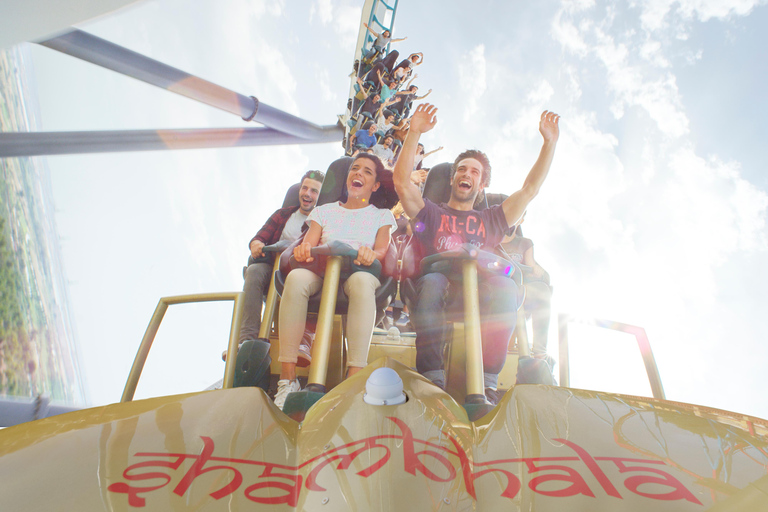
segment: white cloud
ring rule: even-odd
[[[571,22],[567,20],[563,20],[564,10],[557,13],[552,29],[555,40],[561,43],[567,49],[571,52],[581,56],[587,55],[589,51],[589,47],[584,40],[579,29]]]
[[[326,26],[331,23],[333,19],[333,8],[331,0],[316,0],[312,5],[310,9],[310,22],[314,19],[314,15],[317,14],[321,23]]]
[[[358,34],[361,24],[359,7],[354,4],[349,6],[339,6],[334,12],[334,29],[339,39],[339,43],[340,47],[353,49],[357,40]]]
[[[569,103],[577,103],[582,96],[582,92],[579,79],[578,71],[574,66],[568,65],[563,65],[563,74],[567,77],[566,87]]]
[[[332,0],[315,0],[310,9],[310,23],[313,23],[316,14],[320,22],[324,27],[331,26],[337,37],[337,42],[341,47],[348,48],[354,48],[361,25],[360,15],[360,5],[356,3],[352,3],[348,0],[334,3]]]
[[[321,67],[316,67],[315,75],[316,77],[316,84],[321,94],[321,98],[323,102],[339,104],[343,104],[341,96],[330,87],[330,77],[327,68]]]
[[[459,85],[466,104],[463,116],[465,122],[471,120],[477,113],[479,109],[479,99],[485,93],[487,86],[487,76],[486,67],[485,48],[482,44],[476,46],[471,50],[463,55],[458,63]]]
[[[642,108],[668,137],[680,137],[689,131],[689,122],[682,105],[675,77],[669,69],[669,60],[661,53],[661,43],[648,39],[638,43],[633,42],[633,31],[628,31],[626,42],[618,42],[612,32],[613,13],[599,23],[572,22],[564,19],[562,10],[555,19],[553,34],[555,38],[568,51],[583,59],[593,56],[605,67],[608,91],[612,96],[611,110],[616,118],[624,117],[627,108],[636,107]],[[572,33],[578,24],[578,34]],[[584,48],[589,48],[588,54],[584,54]],[[568,31],[558,28],[568,26]]]
[[[713,18],[724,19],[734,16],[744,16],[750,13],[754,7],[766,2],[759,0],[644,0],[640,2],[641,7],[641,19],[643,28],[649,31],[654,31],[668,28],[668,18],[679,17],[678,30],[695,18],[701,21],[707,21]]]
[[[640,56],[645,60],[660,68],[669,68],[671,65],[670,61],[663,55],[661,42],[653,40],[648,40],[640,47]]]

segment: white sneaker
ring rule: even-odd
[[[289,380],[285,379],[278,381],[278,387],[277,392],[275,395],[274,402],[277,407],[282,410],[285,403],[287,397],[289,393],[297,392],[301,390],[300,384],[298,380]]]

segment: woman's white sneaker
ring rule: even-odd
[[[286,379],[278,381],[278,387],[277,392],[275,395],[274,402],[277,407],[282,410],[287,397],[290,393],[297,392],[301,390],[300,384],[298,380],[291,380]]]

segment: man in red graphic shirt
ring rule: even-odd
[[[506,231],[517,224],[531,200],[536,196],[550,169],[559,135],[559,115],[546,111],[541,114],[539,130],[544,140],[540,155],[527,176],[521,189],[515,192],[500,204],[479,211],[474,209],[477,200],[490,181],[491,167],[487,156],[479,150],[466,150],[455,159],[451,181],[451,197],[447,204],[437,205],[422,197],[419,188],[411,182],[410,177],[420,136],[435,127],[437,108],[428,104],[421,104],[411,119],[409,131],[394,169],[395,186],[406,214],[415,221],[414,232],[428,253],[444,252],[462,244],[470,244],[480,249],[492,251],[501,241]],[[417,297],[414,304],[410,305],[412,322],[416,330],[417,370],[437,385],[445,387],[445,375],[442,356],[446,335],[445,309],[448,298],[460,292],[447,276],[440,273],[428,273],[420,278],[416,284]],[[518,289],[514,281],[503,276],[480,279],[479,289],[486,396],[493,402],[500,372],[505,362],[508,342],[515,327],[518,304]]]

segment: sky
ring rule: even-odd
[[[465,148],[483,148],[494,166],[490,191],[510,193],[518,189],[542,146],[536,123],[545,108],[561,114],[561,134],[550,176],[525,216],[524,231],[534,241],[536,259],[552,276],[555,312],[642,326],[650,339],[668,399],[716,407],[768,418],[768,400],[763,395],[768,274],[766,270],[768,186],[762,124],[768,116],[766,55],[768,11],[765,1],[744,0],[476,2],[401,0],[395,21],[393,50],[425,53],[416,84],[439,109],[437,127],[422,138],[427,150],[446,147],[426,161],[432,165],[452,159]],[[307,169],[323,169],[342,153],[339,144],[49,157],[60,237],[90,404],[117,402],[143,333],[160,296],[241,289],[248,241],[282,200],[284,193]],[[345,106],[362,2],[347,0],[282,1],[232,0],[188,2],[162,0],[142,2],[77,27],[321,125],[333,123]],[[243,126],[237,117],[38,46],[30,45],[44,131]],[[137,396],[199,389],[221,377],[231,307],[207,304],[169,312],[157,340],[171,348],[155,347]],[[571,386],[648,395],[637,353],[626,335],[607,336],[587,326],[572,326]],[[549,351],[557,353],[556,322],[554,318]]]

